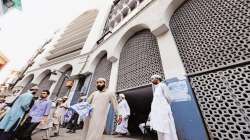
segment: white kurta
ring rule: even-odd
[[[103,138],[103,134],[105,127],[110,103],[111,103],[113,107],[115,112],[117,112],[117,102],[115,96],[115,94],[106,90],[102,92],[98,91],[96,91],[91,94],[88,99],[88,102],[92,105],[93,109],[93,110],[90,117],[84,121],[83,138],[82,140],[102,140]]]
[[[172,114],[171,108],[169,103],[171,102],[170,93],[170,92],[167,86],[163,83],[159,83],[158,85],[153,85],[153,92],[154,90],[153,96],[153,100],[151,105],[150,122],[150,126],[155,130],[159,132],[164,134],[165,135],[163,140],[175,140],[179,139],[177,137],[175,125],[174,120]],[[162,135],[161,137],[157,136],[161,139]]]
[[[68,105],[66,100],[66,102],[61,104],[60,107],[59,111],[60,113],[60,124],[62,125],[63,124],[65,120],[64,121],[65,115],[67,111]]]
[[[122,120],[122,122],[121,123],[117,125],[116,130],[116,132],[123,134],[128,133],[128,128],[127,130],[128,124],[128,116],[130,116],[130,109],[128,104],[126,100],[124,98],[118,105],[118,113],[119,117],[121,114]]]

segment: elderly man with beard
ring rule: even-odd
[[[83,129],[84,133],[83,140],[102,140],[103,134],[105,128],[105,124],[106,124],[109,107],[109,105],[110,101],[116,113],[117,111],[117,106],[118,104],[115,97],[114,93],[108,91],[106,87],[106,81],[104,78],[100,78],[96,80],[97,87],[97,91],[94,92],[89,96],[88,101],[92,106],[93,108],[90,118],[85,121],[84,130]]]

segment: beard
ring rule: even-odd
[[[41,99],[44,99],[48,97],[40,96]]]
[[[97,90],[102,91],[103,91],[103,90],[105,87],[105,85],[99,85],[98,87],[97,85]]]

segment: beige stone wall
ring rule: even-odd
[[[108,60],[112,62],[112,67],[110,79],[110,85],[109,89],[115,91],[116,87],[118,72],[120,52],[126,41],[135,33],[143,29],[148,29],[157,37],[157,41],[159,46],[165,78],[169,78],[177,76],[186,74],[181,60],[173,37],[169,28],[169,21],[173,13],[185,0],[145,0],[132,12],[117,25],[112,31],[112,33],[105,37],[104,41],[97,45],[96,43],[102,36],[104,27],[112,5],[113,0],[109,0],[107,1],[96,1],[96,7],[99,11],[93,27],[89,33],[83,48],[79,57],[65,61],[49,65],[51,66],[42,67],[38,64],[44,63],[44,56],[48,56],[49,50],[53,50],[53,45],[37,60],[35,65],[26,73],[26,77],[27,76],[34,73],[34,78],[33,82],[37,82],[39,76],[47,69],[51,70],[55,69],[59,69],[68,64],[72,65],[73,70],[71,75],[93,73],[96,66],[99,60],[103,53],[107,53]],[[61,77],[59,75],[51,77],[55,81],[52,86],[51,91],[55,87],[57,78]],[[85,55],[89,53],[89,57],[87,59]],[[84,68],[85,63],[86,61],[86,65]],[[88,9],[84,10],[87,11]]]

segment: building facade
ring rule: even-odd
[[[250,84],[249,80],[250,38],[250,9],[249,0],[227,1],[183,0],[110,0],[102,2],[96,0],[97,7],[87,9],[77,18],[69,24],[53,44],[26,74],[25,78],[17,84],[27,88],[30,84],[37,84],[41,87],[49,89],[52,93],[51,98],[56,98],[67,95],[72,104],[76,102],[79,96],[89,94],[95,90],[95,81],[99,76],[108,79],[108,89],[113,92],[125,94],[131,109],[132,114],[129,123],[129,129],[132,134],[140,134],[138,125],[146,121],[150,110],[150,104],[152,100],[152,92],[150,84],[150,77],[154,74],[161,74],[166,80],[177,77],[185,77],[189,82],[198,112],[194,116],[202,120],[200,129],[196,131],[196,125],[193,129],[194,133],[205,132],[204,136],[197,138],[198,134],[191,135],[187,134],[188,130],[177,127],[178,139],[188,139],[192,140],[209,139],[217,140],[224,139],[250,139]],[[65,86],[68,80],[74,80],[74,84],[70,86]],[[107,125],[106,132],[113,128]],[[181,108],[185,110],[185,106]]]

